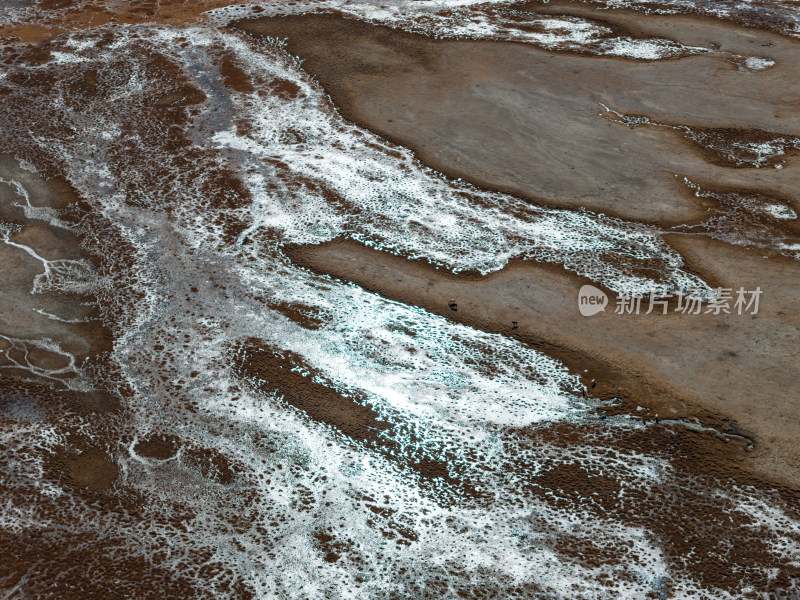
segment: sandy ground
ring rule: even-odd
[[[62,291],[50,289],[34,292],[36,278],[42,276],[47,268],[54,272],[72,265],[89,264],[76,236],[67,229],[53,224],[31,212],[28,217],[23,207],[27,202],[10,181],[21,183],[28,193],[32,210],[63,209],[77,200],[68,186],[58,180],[46,181],[36,174],[21,168],[17,160],[7,155],[0,156],[0,197],[0,226],[13,226],[17,230],[8,237],[10,244],[0,242],[0,388],[14,387],[16,378],[28,379],[35,376],[55,389],[63,390],[65,382],[78,376],[80,367],[87,367],[111,348],[111,333],[100,321],[97,307],[90,287],[82,291]],[[115,407],[116,402],[104,393],[64,395],[77,410],[104,410]],[[48,261],[47,267],[41,259]]]
[[[587,7],[553,5],[545,10],[602,18],[639,35],[660,35],[691,44],[716,44],[724,51],[772,57],[777,65],[766,72],[741,72],[719,55],[647,62],[547,52],[524,44],[434,40],[324,15],[237,23],[249,32],[288,38],[288,49],[302,58],[347,118],[412,148],[424,162],[448,174],[552,206],[584,207],[626,218],[667,226],[701,221],[710,210],[681,183],[684,176],[705,186],[758,191],[793,202],[798,190],[797,156],[788,155],[783,169],[725,168],[672,129],[648,127],[629,128],[604,118],[600,102],[622,113],[644,115],[657,122],[798,135],[796,42],[760,30],[739,28],[711,20],[680,17],[644,18],[624,11],[594,11]],[[585,319],[577,310],[577,293],[584,280],[553,266],[516,262],[499,273],[483,278],[459,277],[349,242],[294,249],[294,258],[313,269],[359,283],[379,293],[485,329],[511,334],[564,361],[572,370],[598,382],[594,394],[604,398],[621,397],[625,409],[648,418],[697,418],[722,430],[739,431],[755,440],[747,461],[762,475],[797,488],[800,483],[800,452],[795,444],[800,426],[793,393],[799,372],[797,349],[800,264],[769,252],[739,248],[701,236],[670,234],[667,241],[683,255],[690,269],[717,286],[764,290],[759,315],[617,315],[608,313]],[[458,301],[457,313],[447,308],[449,298]]]
[[[21,340],[50,339],[61,345],[63,352],[73,355],[78,363],[105,347],[104,332],[97,319],[96,308],[89,294],[56,292],[32,293],[35,280],[49,268],[53,271],[73,265],[79,265],[84,257],[76,237],[67,229],[52,225],[43,219],[27,218],[21,206],[26,202],[11,184],[0,182],[0,222],[16,225],[19,230],[10,236],[9,241],[20,246],[0,244],[0,282],[3,292],[0,298],[0,335]],[[18,162],[9,156],[0,156],[0,178],[6,181],[17,181],[26,187],[33,208],[62,208],[74,199],[67,192],[47,183],[37,175],[19,168]],[[33,365],[46,369],[58,368],[66,359],[52,352],[40,351],[38,357],[40,364]],[[49,262],[47,266],[30,252]]]
[[[661,28],[647,19],[648,31],[697,45],[719,44],[723,51],[773,57],[777,65],[764,73],[740,71],[721,56],[696,56],[653,62],[549,52],[526,44],[465,41],[439,41],[331,16],[311,16],[239,23],[238,28],[287,39],[289,51],[303,58],[305,69],[317,77],[346,117],[414,150],[422,161],[447,174],[552,205],[589,208],[626,218],[667,224],[695,222],[706,212],[681,181],[684,176],[704,185],[769,190],[778,196],[797,197],[798,179],[791,169],[730,169],[702,160],[702,149],[690,146],[674,129],[644,127],[632,129],[605,119],[602,104],[622,113],[640,115],[664,123],[800,134],[797,118],[800,87],[795,58],[800,44],[770,33],[738,29],[716,22],[674,17]]]
[[[725,432],[731,427],[756,441],[747,459],[761,474],[796,487],[800,478],[800,453],[795,442],[800,425],[793,392],[799,375],[797,342],[800,324],[795,308],[800,297],[800,267],[785,259],[766,272],[763,268],[768,259],[745,250],[735,250],[701,236],[684,236],[675,244],[693,260],[712,265],[713,274],[727,286],[760,286],[764,292],[758,315],[668,314],[615,315],[614,296],[606,312],[585,318],[578,311],[578,289],[588,282],[560,268],[519,260],[500,272],[484,277],[456,276],[422,263],[409,261],[348,241],[293,249],[292,258],[318,271],[351,281],[390,298],[415,305],[481,329],[511,335],[564,362],[574,372],[580,374],[594,396],[608,400],[617,397],[624,400],[623,409],[653,422],[656,414],[661,419],[695,419]],[[449,300],[456,300],[457,312],[448,308]]]

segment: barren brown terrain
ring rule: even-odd
[[[683,176],[703,186],[767,190],[794,203],[799,184],[793,168],[800,156],[790,156],[784,169],[730,169],[710,162],[705,148],[690,143],[677,131],[661,127],[628,128],[607,118],[603,105],[623,114],[645,116],[657,123],[729,130],[747,138],[748,130],[799,136],[800,88],[795,59],[800,43],[761,30],[742,31],[727,24],[682,17],[644,18],[649,34],[656,32],[689,44],[719,44],[721,53],[659,61],[642,61],[551,52],[527,44],[438,40],[328,15],[239,22],[241,30],[286,39],[288,50],[303,59],[303,67],[320,81],[344,116],[414,150],[421,160],[446,174],[553,206],[584,207],[620,217],[668,225],[694,223],[708,212],[683,183]],[[768,53],[777,63],[772,69],[756,73],[737,70],[722,53]],[[614,12],[596,11],[605,19],[613,19]]]
[[[383,5],[268,3],[222,17],[205,11],[248,2],[224,0],[37,0],[0,7],[0,531],[0,597],[64,600],[386,598],[549,600],[796,598],[800,585],[800,415],[797,389],[800,376],[800,42],[757,0],[724,20],[697,13],[658,15],[569,0],[468,6],[437,1]],[[702,281],[711,288],[762,290],[757,314],[681,314],[673,297],[664,313],[617,314],[615,286]],[[492,19],[517,24],[520,32],[600,38],[560,47],[502,39],[439,39],[428,22],[495,31]],[[594,285],[610,298],[604,312],[580,315],[578,291]],[[679,49],[668,58],[644,59],[642,39]],[[622,44],[624,57],[598,49],[611,38]]]
[[[695,419],[722,432],[729,431],[749,437],[755,442],[746,461],[762,475],[796,488],[800,469],[800,457],[795,439],[800,428],[792,391],[798,372],[797,339],[800,323],[793,311],[800,293],[797,267],[789,260],[773,259],[780,265],[764,271],[764,256],[699,237],[682,237],[674,243],[694,261],[702,262],[723,285],[760,285],[765,292],[759,315],[660,314],[660,308],[649,315],[615,315],[613,300],[604,312],[587,319],[578,313],[577,291],[586,281],[562,269],[520,260],[497,273],[483,277],[454,275],[428,265],[379,252],[349,241],[293,249],[292,256],[302,265],[353,282],[398,301],[405,302],[479,328],[515,337],[565,362],[589,387],[596,382],[591,394],[609,401],[616,397],[625,401],[614,409],[604,406],[601,411],[623,410],[654,423],[657,414],[660,419]],[[748,451],[745,440],[736,446],[743,452]],[[450,310],[448,302],[456,299],[457,311]]]
[[[601,103],[623,114],[646,115],[651,121],[738,132],[773,131],[798,136],[796,60],[799,43],[764,31],[738,28],[712,20],[677,16],[644,18],[626,11],[596,11],[579,4],[550,4],[543,10],[605,19],[640,34],[660,34],[690,44],[715,44],[728,53],[765,51],[778,63],[770,71],[756,73],[740,71],[719,56],[686,57],[670,61],[646,62],[549,52],[522,44],[467,41],[439,41],[325,15],[241,22],[237,28],[287,39],[287,48],[303,59],[303,67],[317,78],[346,117],[415,150],[420,159],[451,176],[524,197],[537,204],[586,208],[661,226],[690,269],[717,287],[762,287],[764,304],[759,315],[613,315],[613,301],[607,312],[587,320],[577,312],[577,290],[586,281],[557,268],[523,261],[484,278],[459,277],[346,241],[294,250],[292,256],[312,269],[361,284],[377,292],[482,328],[536,341],[539,348],[564,360],[576,372],[597,380],[601,396],[623,395],[632,413],[700,419],[710,410],[719,423],[730,420],[755,443],[748,460],[759,473],[796,488],[800,483],[799,421],[794,407],[800,362],[797,352],[800,264],[777,253],[719,242],[702,235],[669,234],[670,227],[700,223],[713,208],[683,185],[684,176],[707,187],[765,193],[797,208],[797,154],[790,151],[782,168],[734,168],[717,165],[713,155],[670,128],[628,127],[606,119]],[[447,308],[449,298],[458,299],[457,314]],[[787,225],[772,222],[775,232]]]

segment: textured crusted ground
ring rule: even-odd
[[[291,3],[220,9],[198,26],[204,4],[165,3],[109,5],[37,2],[4,7],[0,86],[0,494],[0,589],[11,598],[790,598],[798,594],[800,524],[791,400],[796,331],[796,132],[790,127],[793,105],[779,101],[796,81],[790,73],[792,18],[779,5],[695,5],[695,10],[773,30],[772,34],[690,16],[660,17],[627,10],[605,13],[583,4],[383,7],[333,2],[313,7],[335,15],[228,23],[246,17],[303,13],[311,7]],[[645,319],[577,316],[576,291],[587,280],[610,292],[760,284],[766,292],[759,317]],[[664,72],[693,94],[654,88]],[[470,71],[493,82],[485,95],[473,91]],[[608,187],[630,170],[626,185],[589,195],[585,189]],[[509,169],[514,161],[541,162],[540,170]],[[582,168],[556,176],[561,162]],[[577,93],[596,84],[596,98]],[[435,36],[473,40],[433,42]]]

